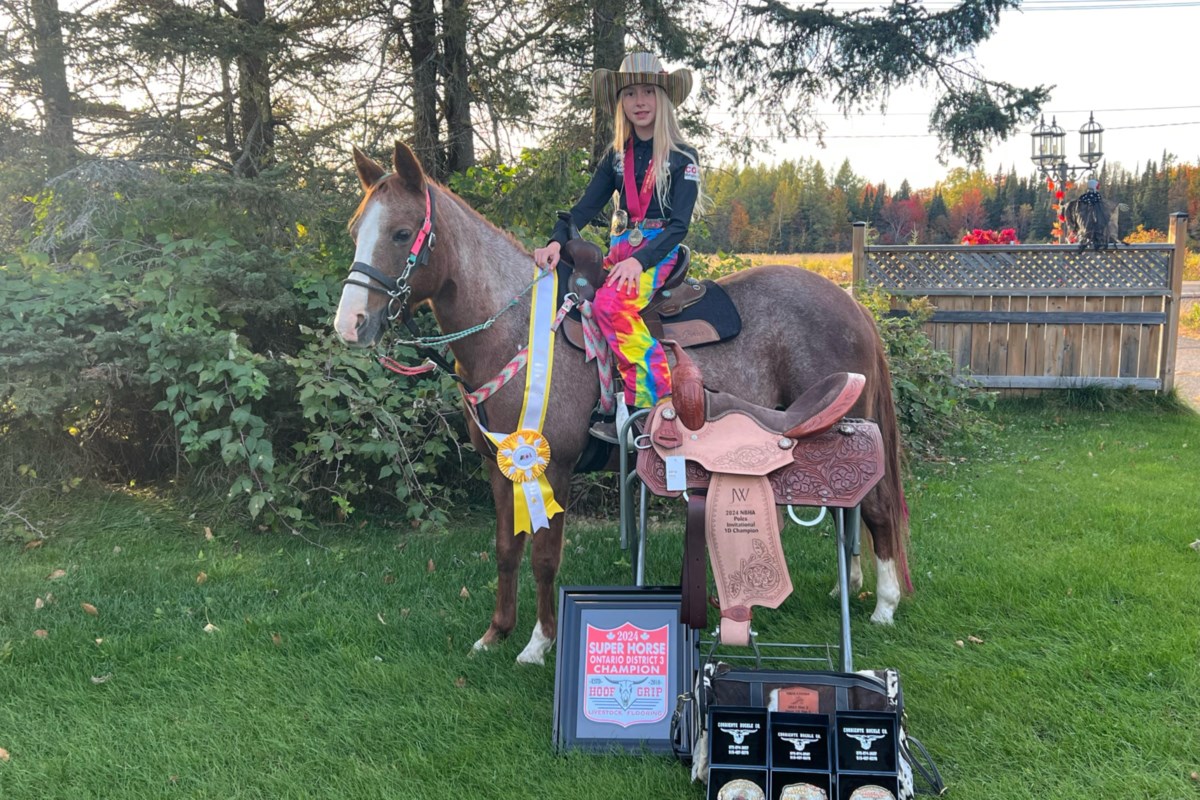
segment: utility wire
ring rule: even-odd
[[[935,138],[937,134],[925,132],[927,133],[899,134],[828,134],[821,137],[825,139],[904,139]],[[1193,121],[1107,127],[1105,131],[1183,126],[1200,125],[1200,120]],[[750,136],[752,140],[767,141],[775,141],[777,137],[769,136]]]
[[[823,136],[827,139],[885,139],[894,138],[898,139],[915,138],[933,138],[937,134],[929,133],[921,134],[835,134]],[[1200,125],[1200,120],[1194,121],[1150,124],[1123,126],[1114,126],[1105,128],[1106,131],[1183,126]]]
[[[1053,115],[1077,113],[1093,113],[1101,114],[1131,112],[1188,110],[1200,109],[1200,105],[1188,105],[1186,106],[1167,106],[1106,109],[1102,108],[1074,109],[1046,109],[1041,113]],[[706,112],[711,115],[727,117],[743,117],[747,116],[764,117],[774,117],[783,116],[783,112],[769,111],[749,111],[739,112],[716,110]],[[890,117],[913,116],[927,117],[929,112],[866,112],[858,113],[852,112],[850,117]],[[825,117],[841,117],[846,116],[840,112],[813,112],[810,116]]]

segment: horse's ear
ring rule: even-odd
[[[385,173],[384,167],[372,159],[356,147],[353,147],[353,159],[357,173],[364,190],[370,189]]]
[[[425,176],[422,168],[417,158],[413,152],[404,142],[396,141],[393,157],[393,165],[394,171],[410,190],[417,192],[423,190],[425,183]]]

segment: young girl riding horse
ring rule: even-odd
[[[555,268],[572,224],[579,229],[593,220],[617,190],[621,198],[613,216],[609,251],[604,261],[608,277],[593,299],[594,316],[616,358],[624,384],[624,401],[631,409],[652,407],[670,394],[670,371],[662,345],[651,335],[639,314],[675,268],[701,192],[701,176],[696,150],[683,141],[674,108],[690,93],[693,78],[689,70],[664,71],[657,57],[647,52],[628,54],[616,72],[600,68],[592,76],[592,90],[597,105],[614,115],[614,136],[611,150],[601,159],[582,198],[571,208],[570,221],[560,220],[547,246],[534,250],[534,262],[547,270]],[[616,444],[618,431],[611,421],[592,426],[592,435]]]

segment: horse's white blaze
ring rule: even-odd
[[[900,601],[901,591],[895,560],[891,558],[887,560],[876,558],[876,590],[877,602],[875,610],[871,617],[871,622],[889,625],[893,623],[895,611]]]
[[[369,292],[365,287],[368,282],[367,276],[354,272],[349,275],[349,282],[344,285],[342,295],[334,321],[335,329],[345,342],[357,342],[357,330],[360,318],[366,315]],[[382,205],[378,202],[372,200],[360,220],[358,228],[355,261],[373,265],[373,254],[382,235]]]
[[[544,665],[544,654],[550,649],[554,641],[543,634],[540,620],[534,626],[529,642],[516,659],[518,663]]]

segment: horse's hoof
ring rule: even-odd
[[[860,556],[854,556],[850,559],[848,580],[850,592],[853,595],[858,593],[863,588],[863,575]],[[836,599],[840,596],[839,584],[835,583],[829,594],[830,597]]]
[[[876,608],[870,619],[872,623],[889,626],[894,624],[894,619],[895,607],[887,606],[881,603]]]
[[[487,651],[491,645],[486,641],[486,637],[482,637],[474,643],[471,650],[472,654]]]
[[[517,656],[516,661],[521,664],[544,666],[545,661],[543,652],[528,652],[528,649]]]
[[[545,665],[544,654],[554,645],[554,640],[542,634],[542,626],[539,621],[534,626],[529,642],[516,659],[519,664]]]

